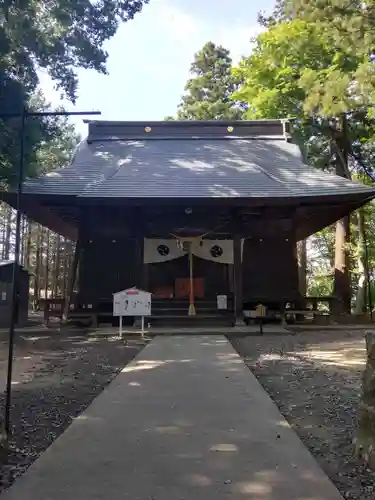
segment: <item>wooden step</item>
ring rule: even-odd
[[[163,316],[157,317],[153,316],[146,320],[153,327],[198,327],[221,326],[226,326],[230,327],[233,326],[234,320],[233,316],[222,316],[222,317],[215,315],[202,315],[190,316],[184,315],[186,316]]]

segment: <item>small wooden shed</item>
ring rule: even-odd
[[[0,327],[7,327],[9,324],[11,315],[12,293],[12,282],[15,262],[11,260],[4,261],[0,261]],[[29,272],[21,266],[19,266],[19,298],[17,316],[17,324],[21,326],[27,324],[28,319],[29,297]]]

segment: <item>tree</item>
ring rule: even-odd
[[[0,7],[0,114],[19,112],[26,106],[32,109],[45,109],[46,105],[36,91],[38,83],[37,69],[43,68],[47,70],[59,89],[74,103],[77,86],[76,68],[80,67],[94,69],[102,73],[106,72],[107,54],[103,47],[104,42],[114,35],[120,22],[132,19],[149,0],[100,0],[93,2],[89,0],[4,0]],[[62,130],[66,130],[66,121],[50,117],[28,119],[25,129],[25,149],[24,154],[26,175],[35,175],[40,161],[40,145],[46,145],[50,141],[57,143]],[[0,183],[2,188],[14,184],[19,161],[20,127],[20,118],[4,119],[0,118]]]
[[[239,82],[238,78],[231,73],[232,61],[228,50],[209,41],[195,56],[194,61],[191,66],[190,71],[192,76],[188,81],[185,87],[185,93],[178,108],[177,119],[186,120],[217,120],[221,119],[232,120],[242,119],[244,111],[244,107],[239,105],[230,98],[234,91],[238,88]]]
[[[37,68],[46,68],[59,87],[71,101],[75,100],[77,86],[76,68],[80,67],[88,69],[94,69],[102,73],[106,73],[106,63],[108,55],[103,46],[106,41],[115,35],[120,22],[132,19],[149,0],[25,0],[16,2],[12,0],[3,0],[0,10],[0,66],[6,65],[8,73],[16,80],[27,81],[29,91],[35,88],[38,81]]]
[[[25,176],[30,177],[66,165],[79,139],[74,129],[66,117],[31,117],[26,120],[24,138],[24,154]],[[9,186],[14,186],[17,181],[20,149],[20,117],[0,120],[0,184],[3,189]],[[50,105],[45,100],[40,92],[30,96],[30,110],[45,111],[50,109]]]
[[[278,0],[273,15],[267,18],[260,16],[261,23],[266,26],[271,28],[279,25],[293,27],[295,21],[303,21],[321,38],[321,42],[330,50],[332,58],[329,64],[323,67],[307,66],[301,77],[301,85],[309,92],[304,106],[307,111],[314,111],[321,115],[332,117],[337,116],[344,112],[369,108],[367,112],[372,115],[375,95],[375,77],[373,52],[375,44],[375,4],[374,0],[363,2],[359,0]]]
[[[373,125],[371,117],[374,87],[369,64],[370,59],[362,46],[358,52],[353,48],[337,51],[336,37],[325,22],[314,22],[309,18],[293,16],[292,20],[282,15],[282,20],[273,19],[269,22],[269,30],[258,37],[252,55],[241,62],[234,72],[235,76],[245,82],[234,95],[234,100],[244,100],[249,106],[246,116],[250,118],[294,118],[296,139],[307,149],[307,158],[319,166],[334,167],[337,174],[350,178],[349,166],[356,171],[368,171],[363,155],[373,156]],[[337,223],[335,262],[335,279],[334,290],[342,311],[350,311],[350,280],[348,260],[350,236],[348,218]],[[361,147],[365,143],[368,150]]]

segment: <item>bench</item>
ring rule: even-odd
[[[297,321],[296,320],[296,316],[299,315],[306,317],[308,315],[312,316],[314,320],[315,316],[325,316],[329,317],[330,315],[329,311],[324,311],[315,309],[307,308],[286,308],[283,313],[283,323],[288,323],[288,316],[293,318],[293,322]]]

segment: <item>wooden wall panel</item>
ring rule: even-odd
[[[112,301],[112,294],[123,289],[128,288],[137,284],[139,271],[136,265],[136,239],[119,238],[115,239],[103,237],[87,241],[83,244],[82,258],[79,264],[78,285],[79,290],[78,295],[80,304]]]
[[[298,289],[298,270],[295,247],[296,243],[294,238],[277,236],[272,238],[262,239],[246,239],[244,244],[243,257],[243,279],[244,301],[256,300],[265,300],[276,301],[287,299],[298,298],[299,294]]]

